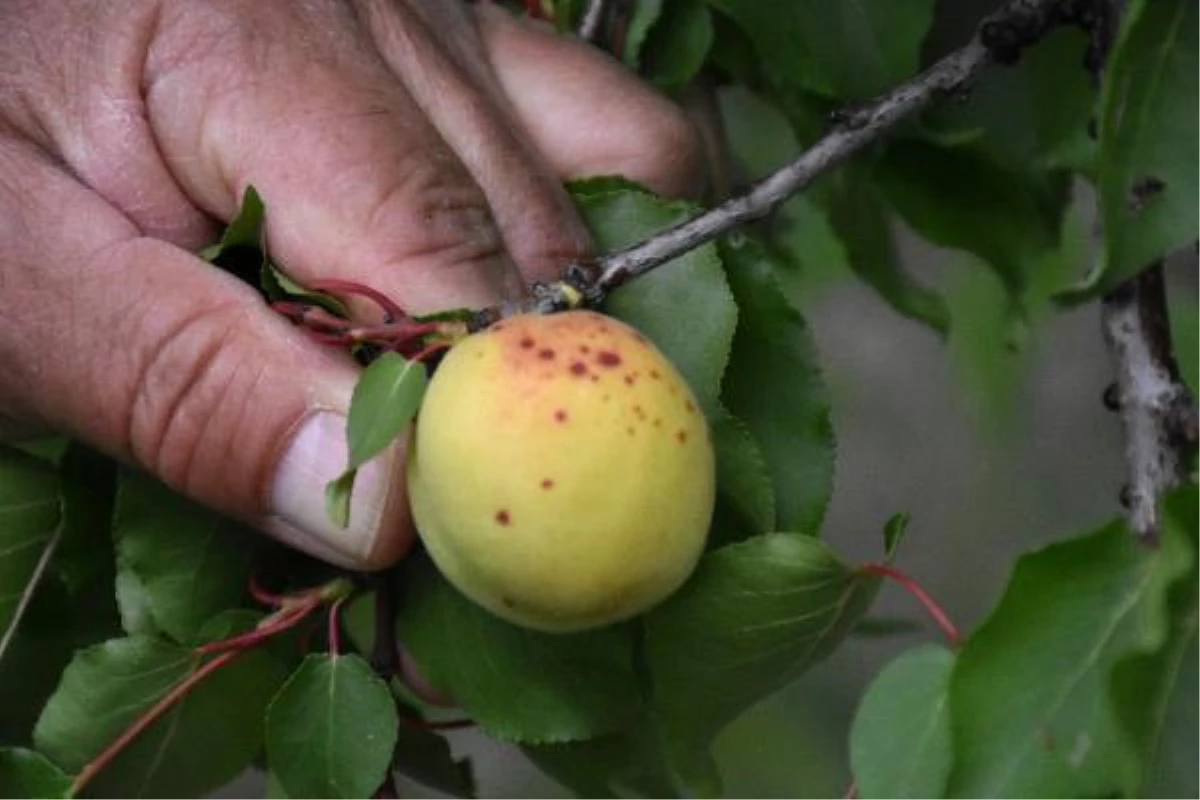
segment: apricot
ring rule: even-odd
[[[567,632],[604,625],[634,616],[666,598],[688,578],[703,550],[714,503],[714,456],[706,420],[683,377],[655,346],[629,325],[593,312],[573,311],[550,315],[528,315],[509,318],[454,345],[433,376],[422,404],[407,465],[411,503],[419,534],[437,567],[461,592],[495,614],[519,625],[550,632]]]

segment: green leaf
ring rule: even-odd
[[[1068,196],[1066,179],[1032,175],[1005,168],[969,147],[946,148],[912,140],[891,141],[874,174],[881,192],[911,227],[935,244],[964,250],[980,257],[997,273],[1015,302],[1021,300],[1029,284],[1029,270],[1039,259],[1058,246],[1059,232]]]
[[[114,563],[113,544],[108,531],[111,515],[107,509],[111,502],[109,478],[88,469],[77,469],[79,449],[71,443],[58,463],[62,497],[62,538],[45,575],[31,595],[12,638],[0,650],[0,687],[19,687],[13,691],[0,688],[0,744],[28,744],[34,724],[76,649],[121,634],[113,588]],[[5,558],[0,556],[0,573],[4,573]],[[99,496],[105,500],[93,502]]]
[[[387,686],[363,659],[355,655],[314,654],[307,657],[271,701],[266,721],[268,766],[288,797],[370,797],[380,785],[389,769],[397,735],[398,718],[395,705]]]
[[[22,616],[39,583],[43,578],[61,538],[62,510],[59,480],[53,465],[13,448],[0,446],[0,661],[3,659],[21,621]]]
[[[712,45],[714,34],[711,13],[703,0],[668,0],[660,17],[651,29],[642,52],[643,71],[655,85],[669,91],[678,90],[690,81],[701,69]]]
[[[265,218],[265,206],[255,187],[247,186],[245,190],[237,213],[224,230],[218,245],[218,251],[237,246],[251,247],[262,249]]]
[[[1171,530],[1162,546],[1169,551],[1178,548],[1179,552],[1165,552],[1163,558],[1183,564],[1190,562],[1190,568],[1177,574],[1160,574],[1167,583],[1163,607],[1147,609],[1144,637],[1141,648],[1118,661],[1112,672],[1112,698],[1118,719],[1130,745],[1140,758],[1138,768],[1123,788],[1126,796],[1156,796],[1147,792],[1147,780],[1154,773],[1166,744],[1167,732],[1165,728],[1171,702],[1186,660],[1191,658],[1194,671],[1198,605],[1197,560],[1197,491],[1194,485],[1167,498],[1164,517]],[[1190,729],[1195,739],[1195,725]]]
[[[850,756],[855,783],[860,797],[924,798],[941,796],[951,767],[951,727],[947,696],[955,656],[940,646],[926,645],[908,651],[887,665],[874,680],[861,701],[850,733]]]
[[[693,576],[678,593],[646,615],[645,654],[654,686],[654,697],[670,736],[702,743],[752,703],[786,685],[832,651],[871,603],[879,580],[859,573],[847,566],[819,540],[803,535],[776,533],[757,537],[705,554]]]
[[[724,380],[722,398],[731,413],[747,425],[757,441],[770,471],[776,499],[776,521],[778,528],[816,534],[832,489],[834,446],[828,395],[818,368],[811,335],[802,316],[782,295],[763,247],[747,236],[737,236],[722,245],[729,284],[737,301],[739,316],[731,357]]]
[[[622,57],[626,64],[636,69],[640,62],[642,49],[644,43],[650,30],[660,16],[662,10],[663,0],[635,0],[629,5]]]
[[[348,470],[357,469],[384,450],[400,435],[417,413],[427,384],[425,365],[418,361],[407,361],[397,354],[388,352],[383,354],[364,369],[357,382],[352,396],[347,427],[349,458]]]
[[[410,557],[401,569],[397,631],[428,681],[451,696],[486,731],[499,739],[527,743],[558,742],[588,738],[615,731],[627,723],[640,706],[640,695],[632,664],[632,642],[628,626],[614,626],[572,634],[543,634],[501,621],[464,597],[446,581],[427,558]]]
[[[949,786],[951,796],[1106,796],[1120,791],[1139,770],[1138,754],[1124,744],[1109,696],[1110,677],[1114,664],[1144,641],[1146,620],[1161,616],[1165,593],[1176,578],[1194,567],[1194,552],[1169,542],[1155,552],[1140,548],[1124,524],[1118,521],[1088,536],[1055,544],[1020,559],[998,607],[964,645],[952,678],[950,694],[956,756]]]
[[[93,796],[160,797],[204,796],[227,783],[248,767],[262,747],[262,720],[268,699],[285,677],[282,668],[265,652],[256,651],[218,669],[130,744],[128,748],[96,776],[87,791]],[[35,746],[68,772],[78,772],[174,685],[198,667],[200,661],[188,649],[151,637],[140,636],[112,640],[79,651],[64,673],[58,688],[46,705],[34,731]]]
[[[932,19],[933,0],[858,0],[852,3],[830,2],[826,0],[799,0],[784,6],[772,0],[710,0],[710,4],[732,17],[753,41],[756,54],[775,83],[792,91],[809,90],[846,99],[867,99],[917,74],[921,43]]]
[[[240,261],[244,260],[249,250],[254,253],[252,260],[258,260],[259,266],[265,263],[264,250],[263,224],[266,210],[256,188],[248,185],[241,197],[241,203],[238,207],[238,212],[221,233],[221,239],[199,252],[201,258],[240,276],[244,270]]]
[[[132,470],[123,470],[119,478],[113,533],[117,543],[119,598],[123,617],[130,621],[147,616],[152,625],[180,643],[193,643],[200,626],[216,613],[239,603],[250,575],[258,535],[242,525],[191,502],[159,482]],[[143,624],[129,630],[147,632]]]
[[[709,242],[612,292],[605,305],[606,312],[634,326],[652,340],[685,377],[710,421],[716,415],[721,379],[729,353],[738,311],[724,279],[716,247]],[[596,191],[601,184],[586,183],[571,188],[600,251],[612,251],[686,218],[694,209],[688,204],[660,199],[627,183],[624,190]]]
[[[659,797],[664,798],[678,796],[665,763],[654,759],[658,750],[647,746],[638,726],[632,726],[630,734],[606,736],[577,742],[526,746],[522,750],[541,770],[581,798]]]
[[[712,424],[713,444],[716,456],[718,492],[738,513],[740,522],[748,526],[743,534],[760,534],[776,529],[775,505],[776,501],[768,467],[760,449],[747,425],[726,412],[717,417]]]
[[[272,800],[287,800],[290,796],[285,792],[276,775],[268,771],[265,776],[264,796]]]
[[[1080,29],[1065,27],[1052,31],[1034,47],[1026,48],[1017,64],[983,72],[971,89],[966,102],[937,104],[924,115],[921,136],[934,144],[967,144],[1007,169],[1032,173],[1065,168],[1088,173],[1093,168],[1097,143],[1088,135],[1089,119],[1093,112],[1095,92],[1083,61],[1089,38]],[[944,24],[937,26],[928,44],[940,54],[959,47],[971,37],[980,18],[992,11],[996,4],[975,2],[957,13],[944,15]]]
[[[1112,289],[1154,261],[1196,239],[1200,212],[1200,164],[1196,144],[1200,134],[1198,123],[1198,28],[1200,24],[1200,10],[1193,0],[1140,0],[1131,3],[1124,21],[1124,29],[1108,63],[1102,95],[1098,184],[1106,248],[1101,268],[1065,298],[1076,302]]]
[[[907,512],[898,512],[888,519],[885,524],[883,535],[885,556],[890,562],[906,536],[911,519]]]
[[[924,323],[944,336],[950,328],[950,314],[946,302],[939,293],[923,285],[905,269],[896,246],[888,217],[888,211],[878,190],[870,183],[865,169],[852,163],[828,178],[825,197],[830,222],[845,244],[848,263],[856,275],[871,287],[900,314]]]
[[[61,436],[48,437],[12,443],[11,447],[29,455],[52,464],[59,464],[71,443],[69,438]]]
[[[477,797],[475,781],[470,762],[466,759],[454,759],[449,743],[444,737],[428,731],[421,730],[409,724],[400,724],[398,728],[398,738],[395,750],[394,767],[406,777],[438,792],[451,797]]]
[[[349,523],[350,501],[357,470],[389,446],[404,430],[417,414],[428,383],[426,368],[420,361],[408,361],[397,354],[388,352],[375,359],[359,376],[352,397],[348,417],[347,433],[348,461],[345,471],[336,479],[328,483],[325,490],[326,513],[334,523],[344,527]]]
[[[71,779],[49,760],[39,753],[22,748],[1,748],[0,753],[0,798],[65,798],[70,796]]]
[[[353,487],[357,474],[357,469],[348,469],[337,478],[326,484],[325,491],[325,504],[327,517],[335,524],[344,528],[349,524],[350,504]]]

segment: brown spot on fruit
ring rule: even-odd
[[[624,382],[630,386],[634,385],[635,381],[635,377],[631,374],[624,375]]]
[[[632,436],[634,435],[635,431],[635,429],[631,426],[630,426],[626,428],[627,435]]]
[[[553,359],[555,355],[554,350],[547,348],[542,348],[538,353],[538,357],[543,360],[549,360]]]
[[[554,480],[550,478],[546,478],[541,481],[541,489],[548,490],[554,487]]]
[[[559,409],[554,412],[554,417],[555,421],[559,423],[563,423],[567,420],[568,416],[567,411],[563,409]]]
[[[686,411],[690,414],[695,412],[695,406],[689,399],[685,404]]]
[[[582,361],[574,361],[571,365],[570,369],[571,373],[577,376],[584,376],[587,372],[587,367]]]
[[[657,369],[652,369],[649,373],[650,378],[654,380],[660,380],[661,376]]]
[[[502,509],[497,511],[494,518],[497,523],[503,526],[507,526],[510,524],[511,518],[509,511],[505,509]]]
[[[591,349],[587,344],[579,346],[579,351],[585,355],[590,353]]]
[[[662,424],[662,419],[660,418],[655,418],[653,421],[653,425],[657,428],[661,428]]]
[[[597,362],[601,365],[608,368],[613,368],[621,364],[621,358],[616,352],[608,351],[603,351],[598,354]]]
[[[683,429],[679,429],[676,434],[676,438],[680,444],[684,444],[687,440],[687,432]]]
[[[534,347],[535,343],[533,339],[529,336],[525,336],[519,341],[519,346],[524,349],[530,349]]]

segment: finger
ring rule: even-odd
[[[490,3],[475,6],[482,37],[486,45],[497,77],[525,131],[560,176],[569,179],[595,175],[620,174],[637,181],[664,195],[698,197],[706,182],[702,140],[685,113],[606,54],[584,43],[557,35],[548,26],[521,21]]]
[[[213,220],[194,206],[163,164],[145,118],[141,92],[142,65],[147,31],[154,27],[155,3],[124,3],[121,13],[93,20],[94,8],[66,2],[45,4],[12,14],[14,18],[31,17],[38,32],[32,37],[23,25],[0,26],[0,62],[6,65],[6,86],[0,94],[0,115],[11,129],[62,159],[76,177],[125,214],[145,234],[194,250],[212,241],[217,230]],[[93,35],[78,35],[84,29]]]
[[[246,186],[254,184],[267,202],[267,240],[275,256],[299,279],[338,278],[369,283],[413,311],[424,312],[455,306],[483,306],[522,292],[520,277],[507,255],[484,193],[362,37],[347,5],[331,0],[303,3],[270,0],[258,3],[167,4],[147,60],[146,97],[148,117],[164,159],[194,202],[222,219],[231,217]]]
[[[176,247],[140,236],[133,223],[26,144],[0,136],[0,406],[11,419],[40,422],[144,468],[183,493],[222,512],[247,521],[319,557],[353,568],[379,567],[395,561],[414,538],[403,482],[404,445],[395,446],[365,469],[356,487],[349,528],[339,529],[324,519],[323,488],[345,465],[346,414],[357,371],[349,360],[319,348],[267,310],[250,288]]]
[[[550,280],[560,276],[564,264],[583,255],[589,248],[588,235],[555,171],[533,148],[506,103],[500,84],[495,80],[468,8],[462,3],[439,0],[356,0],[355,4],[384,60],[483,190],[511,254],[528,280]]]

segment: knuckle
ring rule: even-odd
[[[703,141],[700,132],[687,115],[673,106],[660,111],[655,117],[645,121],[629,156],[631,163],[630,167],[639,173],[636,177],[663,194],[690,196],[700,192],[705,181],[705,165]]]
[[[435,157],[427,159],[411,158],[387,186],[380,186],[360,217],[362,226],[355,238],[354,261],[391,273],[393,290],[400,301],[414,310],[437,307],[439,291],[429,292],[426,286],[454,287],[465,294],[462,299],[483,300],[470,295],[470,287],[488,287],[490,293],[510,291],[505,265],[505,243],[485,196],[459,164]]]
[[[368,238],[386,243],[400,258],[432,258],[436,261],[470,259],[498,254],[503,245],[484,194],[459,166],[446,164],[444,159],[411,159],[402,172],[399,180],[381,189],[366,218]]]
[[[234,451],[236,422],[227,416],[244,410],[239,391],[247,386],[244,364],[239,356],[240,327],[245,323],[246,305],[231,303],[209,307],[196,307],[180,314],[153,338],[154,346],[143,349],[133,388],[126,428],[126,441],[135,460],[172,487],[189,494],[206,494],[204,471],[216,453],[229,454]]]

